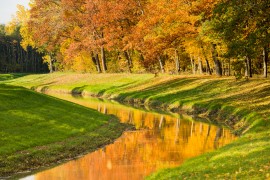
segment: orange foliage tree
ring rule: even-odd
[[[61,66],[67,69],[84,69],[86,72],[88,68],[96,69],[97,73],[104,72],[111,72],[112,66],[116,67],[115,71],[124,70],[131,73],[134,69],[133,65],[138,64],[148,70],[156,73],[158,71],[165,72],[166,68],[172,72],[178,74],[187,69],[194,73],[202,73],[206,71],[211,75],[213,71],[219,76],[223,75],[225,59],[223,55],[229,50],[227,45],[222,37],[216,35],[216,30],[213,25],[216,19],[213,15],[214,10],[222,5],[221,0],[170,0],[166,1],[162,0],[109,0],[105,1],[101,0],[32,0],[29,19],[26,27],[35,45],[41,49],[51,57],[50,59],[56,59]],[[221,25],[226,27],[226,23]],[[264,47],[268,44],[264,42]]]

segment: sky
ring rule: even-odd
[[[29,4],[30,0],[0,0],[0,24],[6,24],[12,19],[12,15],[15,15],[17,10],[17,9],[16,5],[18,4],[22,5],[26,7],[28,7],[28,2]]]

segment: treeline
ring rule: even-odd
[[[19,72],[22,73],[33,73],[48,72],[48,68],[46,64],[43,63],[43,54],[39,53],[31,47],[27,47],[25,50],[20,44],[21,40],[20,34],[18,31],[14,31],[12,34],[8,35],[5,30],[5,26],[4,25],[0,25],[0,72],[3,73]]]
[[[46,55],[45,59],[50,65],[50,70],[70,70],[92,72],[154,72],[165,72],[177,74],[184,72],[190,72],[194,74],[208,74],[245,76],[250,77],[254,74],[260,74],[267,78],[267,68],[270,37],[270,0],[264,0],[147,0],[33,0],[29,10],[19,7],[17,18],[11,25],[19,26],[24,45],[28,45],[38,49]]]

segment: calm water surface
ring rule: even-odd
[[[153,172],[163,168],[179,166],[187,159],[218,148],[233,141],[237,138],[229,132],[229,130],[209,124],[194,121],[191,117],[185,115],[173,114],[165,114],[144,110],[134,108],[122,105],[118,103],[86,97],[73,97],[69,95],[53,95],[59,98],[74,102],[97,110],[103,113],[116,115],[122,123],[130,123],[135,125],[137,131],[126,132],[118,139],[114,143],[76,160],[71,161],[59,166],[24,178],[27,179],[45,180],[64,179],[97,180],[101,179],[124,180],[142,179]]]

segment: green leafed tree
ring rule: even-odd
[[[246,76],[252,77],[252,63],[251,61],[259,57],[263,53],[264,77],[267,77],[267,67],[270,37],[269,35],[270,29],[270,4],[269,0],[224,0],[216,5],[213,13],[213,17],[210,23],[218,38],[222,39],[222,40],[226,45],[228,49],[227,56],[242,59],[245,63],[245,68]]]

